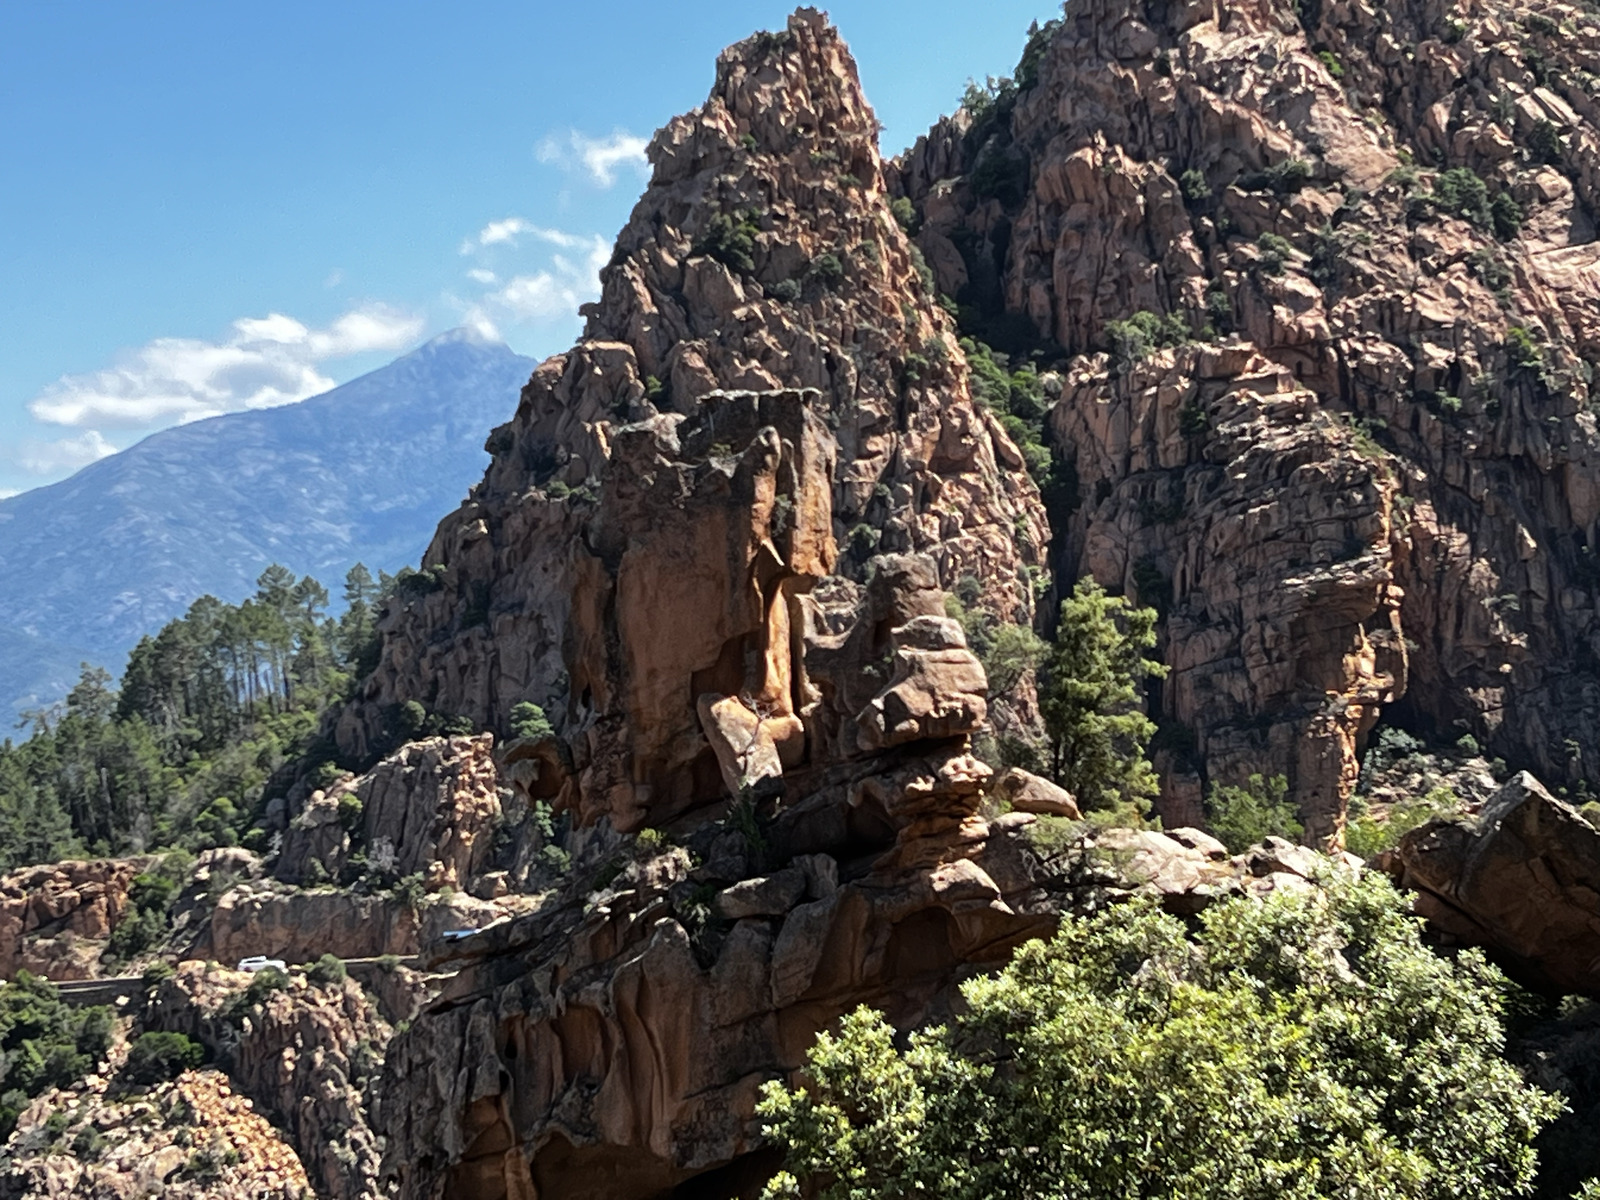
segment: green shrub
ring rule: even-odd
[[[129,887],[129,908],[108,939],[107,955],[110,959],[124,962],[135,958],[160,942],[169,929],[171,906],[181,890],[193,859],[186,852],[171,852],[153,868],[136,876]]]
[[[343,984],[348,975],[344,961],[336,955],[325,953],[306,972],[308,981],[320,987],[336,987]]]
[[[11,1133],[20,1114],[30,1100],[50,1088],[69,1088],[101,1060],[110,1047],[113,1024],[111,1009],[101,1006],[75,1010],[63,1003],[55,986],[21,969],[12,982],[0,985],[0,1144]]]
[[[427,894],[424,878],[420,873],[413,873],[398,880],[389,890],[389,895],[404,907],[414,911],[420,908]]]
[[[1244,191],[1270,191],[1280,195],[1288,195],[1299,191],[1312,177],[1311,165],[1302,160],[1290,158],[1272,165],[1260,171],[1249,172],[1239,178],[1237,185]]]
[[[743,210],[735,214],[716,213],[709,220],[704,234],[694,247],[694,253],[707,255],[733,270],[743,274],[752,274],[755,269],[754,251],[759,230],[753,211]]]
[[[891,214],[903,231],[909,235],[916,233],[917,217],[913,204],[908,197],[901,196],[893,199],[890,205]]]
[[[1461,217],[1479,228],[1492,231],[1503,240],[1509,240],[1519,232],[1524,219],[1523,209],[1508,192],[1499,191],[1491,198],[1487,184],[1469,168],[1457,167],[1440,173],[1427,200],[1441,210]]]
[[[1203,172],[1195,168],[1191,168],[1184,171],[1179,178],[1180,191],[1186,202],[1199,203],[1209,200],[1213,193]]]
[[[917,275],[922,292],[927,295],[933,295],[936,290],[936,280],[931,267],[919,247],[913,244],[909,248],[909,255],[914,270]]]
[[[1345,846],[1348,851],[1364,859],[1375,859],[1379,854],[1396,846],[1405,834],[1434,818],[1459,815],[1462,810],[1461,801],[1448,787],[1437,787],[1423,797],[1398,803],[1391,808],[1385,821],[1364,812],[1346,825]]]
[[[1485,228],[1491,224],[1487,184],[1469,168],[1459,167],[1441,172],[1434,184],[1432,200],[1441,209],[1467,219]]]
[[[796,279],[786,279],[776,282],[769,290],[769,294],[775,299],[784,303],[792,303],[800,298],[803,290],[801,284]]]
[[[1535,333],[1522,326],[1514,325],[1508,328],[1504,344],[1509,361],[1514,368],[1534,370],[1543,363],[1543,348],[1540,340]]]
[[[1128,319],[1108,321],[1103,330],[1114,361],[1119,369],[1124,369],[1160,348],[1178,346],[1191,340],[1189,326],[1182,316],[1175,314],[1162,315],[1148,311],[1140,311]]]
[[[1531,161],[1537,164],[1559,166],[1563,161],[1565,149],[1564,142],[1556,128],[1550,121],[1542,119],[1536,123],[1529,135],[1526,145]]]
[[[1212,832],[1234,853],[1239,853],[1269,836],[1298,840],[1304,831],[1294,808],[1287,800],[1287,779],[1281,775],[1265,778],[1259,774],[1252,774],[1243,786],[1213,785],[1207,801],[1207,822]]]
[[[509,718],[509,730],[513,738],[537,739],[553,735],[553,728],[542,708],[538,705],[528,701],[522,701],[512,707]]]
[[[403,566],[394,578],[394,587],[397,595],[404,601],[415,600],[441,590],[448,571],[444,564],[435,564],[418,570]]]
[[[1317,53],[1317,58],[1325,67],[1334,80],[1341,80],[1345,72],[1342,64],[1338,58],[1332,51],[1324,50]]]
[[[764,1197],[940,1197],[944,1200],[1022,1200],[1033,1197],[1135,1197],[1317,1200],[1335,1196],[1415,1200],[1494,1200],[1530,1190],[1535,1168],[1534,1137],[1561,1107],[1502,1058],[1505,979],[1476,950],[1441,959],[1426,948],[1405,901],[1380,874],[1332,876],[1317,890],[1224,901],[1204,913],[1193,930],[1144,899],[1064,922],[1053,940],[1026,943],[999,974],[967,980],[951,1023],[899,1038],[880,1014],[860,1007],[808,1052],[806,1088],[767,1083],[757,1110],[787,1160]]]
[[[397,723],[402,734],[407,737],[414,737],[423,733],[428,721],[428,712],[420,702],[413,699],[405,701],[398,706]]]
[[[1490,221],[1496,236],[1502,240],[1510,240],[1519,234],[1525,218],[1524,208],[1507,192],[1501,191],[1494,196],[1490,206]]]
[[[1281,275],[1293,252],[1293,245],[1286,239],[1270,232],[1264,232],[1257,238],[1257,245],[1260,250],[1259,264],[1264,272],[1270,275]]]
[[[290,985],[290,979],[284,971],[275,967],[266,967],[253,973],[250,984],[239,994],[241,1008],[252,1008],[261,1004],[270,996],[276,992],[286,990]]]
[[[204,1056],[203,1048],[195,1041],[180,1032],[143,1032],[131,1045],[121,1076],[128,1083],[135,1086],[153,1086],[173,1079],[185,1071],[199,1066]]]
[[[364,816],[364,804],[359,794],[353,791],[347,791],[340,794],[336,802],[338,823],[347,832],[352,832],[361,826]]]
[[[838,254],[831,252],[825,252],[812,260],[807,271],[807,278],[818,282],[826,287],[832,288],[844,279],[845,268],[842,260]]]
[[[881,536],[881,531],[865,523],[859,523],[849,531],[848,542],[850,550],[858,559],[863,560],[871,556],[878,546]]]

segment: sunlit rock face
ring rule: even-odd
[[[942,290],[983,314],[996,342],[1054,343],[1071,356],[1050,428],[1077,470],[1078,503],[1059,528],[1062,580],[1084,573],[1164,608],[1163,650],[1174,671],[1158,705],[1177,745],[1161,757],[1168,819],[1193,820],[1204,780],[1239,782],[1250,773],[1285,774],[1313,837],[1337,835],[1365,734],[1383,715],[1452,740],[1464,733],[1552,781],[1574,782],[1600,772],[1600,628],[1596,616],[1600,459],[1593,402],[1600,351],[1600,145],[1595,97],[1600,37],[1591,14],[1564,5],[1536,19],[1488,4],[1131,4],[1115,0],[1076,0],[1028,46],[1020,92],[981,120],[966,112],[940,122],[889,173],[922,218],[917,238]],[[1205,346],[1158,351],[1131,367],[1107,358],[1111,323],[1142,312],[1167,317]]]

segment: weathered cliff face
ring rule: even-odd
[[[1057,440],[1072,448],[1085,493],[1062,532],[1079,546],[1079,568],[1165,612],[1166,708],[1196,733],[1192,757],[1216,777],[1242,779],[1268,765],[1295,779],[1311,839],[1332,836],[1358,776],[1357,746],[1385,705],[1405,690],[1407,663],[1391,547],[1397,483],[1386,468],[1284,368],[1243,344],[1214,344],[1159,353],[1114,378],[1094,359],[1069,372],[1052,419]],[[1167,754],[1165,811],[1201,787],[1189,764]],[[1197,807],[1182,816],[1199,821]]]
[[[872,553],[919,552],[932,556],[942,585],[973,574],[995,611],[1028,621],[1047,530],[1037,493],[995,418],[973,406],[951,321],[915,269],[907,240],[888,209],[873,117],[841,40],[817,15],[799,15],[783,34],[760,36],[723,55],[708,104],[667,124],[650,145],[653,179],[621,236],[579,345],[537,369],[512,420],[489,437],[495,461],[465,506],[444,521],[425,559],[423,581],[390,607],[381,664],[338,727],[341,747],[358,757],[385,743],[392,705],[409,700],[500,729],[517,701],[541,703],[572,745],[584,823],[608,814],[620,829],[661,820],[720,794],[724,770],[711,743],[756,728],[762,755],[793,763],[808,751],[795,718],[809,701],[786,644],[800,625],[800,597],[828,574],[861,581]],[[715,398],[718,390],[774,393],[760,398]]]
[[[1071,382],[1050,420],[1057,444],[1077,468],[1081,503],[1059,532],[1061,578],[1080,572],[1166,602],[1165,648],[1176,675],[1162,696],[1166,720],[1189,727],[1204,774],[1229,781],[1249,771],[1284,772],[1315,834],[1338,829],[1363,733],[1383,710],[1452,738],[1468,730],[1503,757],[1565,782],[1600,771],[1596,540],[1600,485],[1592,368],[1600,359],[1600,243],[1594,241],[1600,162],[1595,100],[1600,31],[1592,11],[1560,5],[1530,15],[1494,3],[1172,5],[1078,0],[1030,45],[1021,93],[976,124],[967,112],[940,123],[890,172],[893,186],[916,202],[921,244],[943,290],[988,316],[995,338],[1058,344]],[[1108,346],[1107,323],[1142,311],[1175,315],[1194,337],[1219,337],[1282,368],[1299,400],[1274,399],[1251,425],[1216,410],[1215,351],[1159,356],[1124,373],[1092,354]],[[1199,782],[1168,762],[1168,811],[1192,804]],[[1364,422],[1355,439],[1329,427],[1328,414]]]

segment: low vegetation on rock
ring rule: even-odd
[[[112,1045],[113,1015],[108,1007],[71,1008],[61,1000],[55,986],[24,971],[13,980],[0,984],[0,1142],[9,1135],[26,1103],[50,1088],[68,1088],[97,1065]]]

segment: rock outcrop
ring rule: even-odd
[[[1595,102],[1600,30],[1592,11],[1560,4],[1532,14],[1496,4],[1249,3],[1157,6],[1114,0],[1074,0],[1029,42],[1015,91],[940,123],[891,171],[891,186],[916,204],[920,244],[939,281],[1005,350],[1061,356],[1066,385],[1049,421],[1057,448],[1077,470],[1079,503],[1056,530],[1059,580],[1086,571],[1165,610],[1163,645],[1175,675],[1160,698],[1164,719],[1192,749],[1165,761],[1167,813],[1192,815],[1201,777],[1233,782],[1254,771],[1286,774],[1313,836],[1336,837],[1365,733],[1383,712],[1452,740],[1468,731],[1494,753],[1563,783],[1600,772],[1600,623],[1597,619],[1600,441],[1596,434],[1594,365],[1600,361],[1600,144]],[[1208,344],[1130,365],[1099,355],[1114,340],[1108,326],[1143,311]]]
[[[1277,838],[1235,858],[1204,832],[1108,830],[1097,836],[1064,821],[1043,831],[1038,816],[1017,811],[986,821],[976,814],[988,769],[949,747],[903,763],[894,775],[867,761],[753,829],[732,821],[699,828],[689,844],[634,860],[598,893],[573,890],[546,909],[488,931],[458,963],[460,970],[439,1000],[391,1045],[379,1123],[389,1141],[386,1166],[403,1196],[615,1200],[678,1193],[709,1197],[747,1196],[775,1165],[762,1146],[752,1111],[761,1082],[797,1070],[818,1029],[859,1003],[874,1004],[904,1028],[948,1015],[954,979],[1005,959],[1018,942],[1050,932],[1063,912],[1087,910],[1139,891],[1157,897],[1170,911],[1191,916],[1223,897],[1314,886],[1318,857]],[[880,852],[841,860],[833,855],[862,849],[876,836]]]
[[[378,1141],[366,1118],[391,1030],[354,980],[316,984],[299,975],[290,976],[284,988],[269,991],[253,1004],[244,993],[253,977],[198,962],[182,964],[174,976],[160,984],[145,1008],[144,1027],[183,1033],[207,1047],[226,1071],[234,1087],[286,1131],[288,1142],[295,1148],[317,1195],[342,1200],[377,1195]]]
[[[310,1200],[314,1194],[298,1155],[219,1071],[192,1071],[134,1096],[113,1094],[113,1076],[93,1076],[71,1094],[48,1093],[22,1113],[7,1150],[11,1160],[0,1174],[0,1196],[7,1200],[135,1200],[158,1195],[173,1200]],[[50,1121],[55,1113],[66,1113],[67,1120],[59,1126]]]
[[[365,860],[396,876],[420,875],[427,889],[464,888],[485,869],[500,812],[498,772],[492,758],[493,737],[434,738],[409,743],[361,776],[312,793],[288,825],[273,877],[294,884],[339,880],[344,873],[353,849],[359,845]]]
[[[785,648],[806,592],[829,574],[862,582],[874,552],[931,555],[942,586],[973,575],[994,611],[1028,622],[1048,531],[1037,491],[996,418],[973,405],[952,322],[915,266],[911,246],[889,209],[873,118],[843,43],[817,13],[801,12],[784,32],[754,38],[722,56],[709,103],[663,128],[650,145],[653,178],[622,233],[577,347],[540,364],[512,420],[489,436],[495,461],[463,507],[441,524],[418,577],[385,616],[383,660],[337,728],[341,748],[358,759],[392,745],[394,707],[407,701],[504,731],[512,705],[538,702],[576,750],[575,773],[594,773],[581,789],[580,820],[609,814],[621,829],[702,803],[722,790],[723,765],[753,732],[760,772],[801,751],[795,716],[807,702]]]
[[[1087,834],[1071,797],[1023,774],[997,774],[970,749],[988,714],[988,683],[943,595],[957,583],[1002,619],[1030,623],[1047,532],[1040,496],[997,415],[973,405],[963,354],[890,208],[871,117],[837,34],[805,9],[779,34],[759,35],[723,55],[710,102],[655,137],[652,182],[621,237],[580,344],[538,368],[512,420],[490,437],[494,463],[384,618],[382,662],[336,728],[346,755],[373,758],[392,746],[405,705],[507,731],[514,704],[539,703],[554,730],[501,744],[502,810],[543,814],[526,839],[572,868],[532,909],[431,953],[459,973],[392,1044],[377,1122],[388,1142],[383,1171],[402,1197],[742,1195],[767,1169],[752,1111],[760,1083],[796,1071],[816,1031],[858,1003],[879,1005],[902,1027],[947,1013],[955,984],[1073,912],[1140,887],[1185,914],[1230,894],[1311,885],[1308,852],[1278,840],[1236,860],[1198,831]],[[1240,95],[1215,104],[1234,158],[1196,157],[1202,180],[1269,168],[1293,148],[1260,110],[1277,94],[1241,64],[1297,37],[1277,15],[1202,7],[1171,16],[1177,34],[1087,4],[1039,43],[1038,77],[1006,119],[1029,183],[1009,200],[978,198],[960,120],[891,173],[918,204],[935,285],[959,291],[973,246],[990,246],[994,285],[1071,356],[1051,379],[1053,440],[1079,483],[1079,504],[1056,515],[1066,578],[1083,565],[1166,611],[1164,716],[1191,729],[1191,763],[1168,762],[1170,790],[1261,770],[1289,775],[1315,837],[1337,841],[1363,737],[1411,685],[1403,558],[1420,503],[1411,467],[1351,419],[1367,357],[1330,367],[1338,294],[1307,286],[1301,257],[1238,237],[1334,216],[1320,188],[1272,200],[1242,185],[1193,214],[1180,199],[1169,138],[1199,148],[1210,125],[1141,121],[1134,87],[1184,71]],[[1214,274],[1236,334],[1116,363],[1092,351],[1113,311],[1179,312],[1199,335]],[[1379,183],[1395,156],[1328,96],[1332,117],[1318,171]],[[1399,302],[1337,317],[1371,331],[1392,327]],[[1348,221],[1404,219],[1398,190]],[[1169,33],[1193,47],[1163,75],[1153,65]],[[1091,130],[1113,99],[1115,146]],[[1106,54],[1152,64],[1107,70]]]
[[[133,880],[152,860],[132,858],[65,862],[29,868],[0,878],[0,979],[11,979],[21,969],[59,981],[84,979],[96,976],[98,959],[108,937],[130,908],[129,889]]]
[[[1391,869],[1403,887],[1416,892],[1415,911],[1439,930],[1462,943],[1487,947],[1530,983],[1561,992],[1600,993],[1600,832],[1571,806],[1553,796],[1526,771],[1511,779],[1485,804],[1475,820],[1433,820],[1406,834],[1391,858]]]

